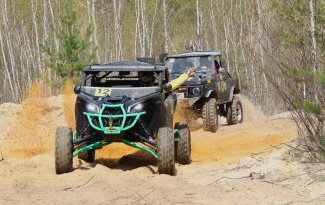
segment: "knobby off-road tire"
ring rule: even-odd
[[[232,125],[242,123],[243,121],[243,110],[241,102],[239,97],[235,95],[231,104],[227,105],[227,121],[228,125]]]
[[[177,141],[175,141],[175,148],[176,162],[177,162],[184,165],[192,163],[191,162],[191,140],[190,129],[188,123],[185,122],[175,123],[175,129],[178,129],[178,131],[182,139],[183,140]],[[178,137],[178,135],[177,135],[174,137]]]
[[[175,143],[173,129],[169,127],[163,127],[158,130],[157,155],[158,153],[158,172],[161,174],[165,174],[174,175],[175,173]]]
[[[55,165],[56,173],[59,174],[71,172],[73,169],[73,161],[72,156],[73,150],[72,133],[72,129],[69,127],[65,126],[61,126],[57,128],[56,133],[55,155]]]
[[[203,129],[206,131],[210,131],[214,133],[218,130],[218,112],[216,100],[215,98],[210,98],[209,100],[204,103],[202,110]]]
[[[85,151],[78,154],[78,158],[84,160],[85,162],[92,163],[95,161],[95,149],[93,149],[91,150]],[[82,147],[82,148],[86,147],[86,145]]]

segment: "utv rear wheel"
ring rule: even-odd
[[[85,162],[92,163],[95,161],[95,149],[93,149],[91,150],[85,151],[78,154],[78,158],[84,160]],[[86,147],[86,145],[82,147],[82,148]]]
[[[239,97],[238,96],[234,96],[233,100],[231,104],[232,105],[227,106],[227,121],[228,125],[232,125],[242,123],[243,121],[243,111],[241,102]]]
[[[158,130],[157,155],[158,153],[158,172],[161,174],[165,174],[174,175],[175,173],[175,145],[174,134],[172,128],[168,127],[163,127]]]
[[[73,168],[73,164],[72,155],[73,151],[72,134],[72,129],[69,127],[65,126],[61,126],[57,128],[56,133],[55,157],[55,165],[56,173],[59,174],[71,172]]]
[[[175,129],[178,129],[179,136],[176,133],[176,138],[178,137],[182,138],[179,140],[175,141],[175,148],[176,162],[177,162],[184,165],[192,163],[191,162],[191,142],[190,129],[188,123],[182,122],[175,124]]]
[[[214,133],[217,131],[218,127],[218,112],[216,100],[215,98],[210,98],[209,100],[204,103],[202,110],[203,129],[206,131],[210,131]]]

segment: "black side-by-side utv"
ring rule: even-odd
[[[158,173],[175,175],[175,161],[181,164],[189,164],[191,161],[191,140],[189,127],[187,123],[179,123],[173,124],[173,117],[176,107],[177,100],[176,95],[173,91],[169,91],[168,80],[169,81],[168,69],[161,65],[148,63],[137,61],[121,61],[102,64],[94,64],[84,69],[82,82],[81,86],[77,86],[73,89],[77,95],[75,109],[76,127],[76,131],[73,132],[71,128],[66,126],[58,127],[56,133],[55,162],[56,173],[59,174],[73,171],[73,157],[77,156],[87,162],[94,162],[95,158],[95,150],[115,142],[119,142],[151,153],[158,161]]]

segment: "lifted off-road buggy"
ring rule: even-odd
[[[207,131],[216,132],[218,128],[218,114],[227,118],[227,123],[231,125],[243,122],[243,111],[241,102],[237,94],[240,94],[239,80],[231,77],[225,66],[225,64],[221,58],[221,53],[212,51],[202,51],[200,52],[194,52],[182,53],[170,56],[167,57],[165,64],[168,68],[170,73],[171,79],[175,79],[182,73],[190,67],[195,67],[197,72],[181,86],[176,90],[178,101],[184,109],[190,109],[197,113],[193,116],[201,117],[203,121],[203,128]]]
[[[190,131],[187,123],[179,123],[173,124],[173,115],[176,108],[176,94],[172,91],[163,93],[163,87],[168,90],[167,84],[169,80],[168,69],[162,66],[136,61],[121,61],[102,64],[94,64],[84,69],[82,82],[81,86],[76,86],[74,90],[77,95],[75,108],[76,128],[74,133],[70,127],[63,126],[57,128],[56,135],[55,160],[56,174],[66,173],[73,170],[73,162],[72,158],[76,156],[88,162],[94,162],[95,156],[95,150],[115,142],[119,142],[148,152],[158,159],[158,173],[175,175],[175,161],[181,164],[189,164],[191,161],[191,144]],[[148,84],[148,76],[154,77],[153,81]]]

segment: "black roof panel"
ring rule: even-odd
[[[114,61],[116,62],[112,62],[101,64],[94,64],[84,69],[85,72],[92,71],[163,71],[164,69],[164,67],[163,66],[159,66],[151,65],[152,64],[136,61]]]

